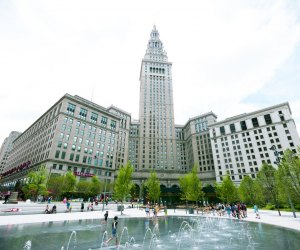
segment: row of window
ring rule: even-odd
[[[84,108],[81,107],[79,112],[78,117],[79,118],[83,120],[86,120],[88,114],[88,110]],[[76,105],[72,104],[73,103],[68,103],[67,109],[67,113],[70,115],[74,116]],[[90,118],[90,122],[96,124],[98,120],[98,114],[93,112],[91,112]],[[106,116],[102,116],[100,121],[100,125],[106,127],[107,125],[108,118]],[[110,127],[113,130],[117,129],[116,128],[116,122],[115,120],[111,120]]]
[[[267,114],[265,115],[264,116],[265,124],[268,125],[272,124],[271,114]],[[256,128],[260,126],[258,120],[258,118],[254,117],[256,118],[252,118],[251,121],[254,128]],[[246,121],[240,121],[241,130],[244,131],[248,129],[247,126]],[[236,130],[235,124],[229,124],[230,132],[235,134]],[[220,133],[221,135],[225,135],[225,128],[226,127],[222,126],[218,129],[220,129]]]

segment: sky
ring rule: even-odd
[[[243,113],[250,112],[284,102],[289,102],[299,132],[300,121],[300,1],[294,0],[194,0],[179,1],[157,0],[146,1],[142,0],[81,1],[41,0],[0,0],[0,105],[1,109],[0,144],[11,131],[24,131],[66,93],[81,96],[107,108],[112,104],[130,113],[133,119],[138,119],[139,110],[139,77],[141,62],[146,50],[151,31],[155,23],[169,59],[173,64],[173,78],[175,123],[183,125],[192,117],[211,111],[218,115],[218,121]]]

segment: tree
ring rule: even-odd
[[[46,168],[45,170],[45,166],[41,166],[39,170],[37,171],[32,171],[28,173],[27,178],[28,181],[22,189],[26,197],[33,197],[33,199],[37,200],[37,197],[40,195],[48,195],[48,192],[46,186],[47,178],[48,174]]]
[[[181,199],[187,201],[188,201],[189,184],[189,177],[187,173],[186,175],[184,175],[180,177],[179,178],[179,183],[181,191]]]
[[[189,191],[188,192],[188,200],[196,202],[196,205],[198,205],[198,201],[203,197],[204,193],[202,190],[202,183],[198,177],[197,174],[197,168],[195,165],[192,170],[189,174],[188,181],[189,185],[188,186]]]
[[[65,174],[64,178],[63,187],[63,191],[66,192],[71,192],[75,190],[76,184],[76,178],[74,174],[70,171],[69,171]]]
[[[289,192],[291,199],[295,201],[298,204],[300,204],[300,160],[299,156],[300,152],[298,147],[298,151],[296,155],[294,152],[288,149],[284,151],[284,154],[280,164],[278,168],[278,179],[282,196],[286,197],[287,199],[287,192]]]
[[[217,197],[221,199],[222,201],[226,203],[230,203],[234,202],[238,200],[238,194],[236,186],[234,184],[231,179],[229,175],[228,175],[224,177],[222,183],[220,184],[217,183],[215,186],[216,190]]]
[[[182,192],[181,197],[182,200],[191,201],[198,203],[199,200],[203,197],[204,193],[202,190],[202,183],[198,177],[197,174],[197,168],[198,167],[194,166],[191,172],[179,178],[179,182],[180,186]]]
[[[252,205],[257,204],[262,205],[263,203],[263,195],[260,188],[259,189],[259,185],[257,182],[247,175],[245,175],[238,189],[239,195],[242,201],[249,205]]]
[[[134,185],[132,181],[132,173],[134,170],[133,166],[131,165],[130,160],[126,165],[120,168],[117,178],[114,185],[114,191],[113,195],[114,199],[120,200],[123,203],[124,200],[129,196],[131,188]],[[122,208],[121,210],[121,215],[122,213]]]
[[[56,175],[55,176],[51,176],[49,180],[48,181],[47,186],[49,193],[50,191],[54,199],[59,199],[63,191],[64,176]]]
[[[155,171],[154,171],[150,173],[150,176],[145,183],[146,189],[147,187],[148,195],[149,200],[151,200],[155,202],[159,201],[160,193],[161,193],[160,188],[160,183],[159,179],[158,179]]]
[[[90,187],[90,192],[92,196],[96,196],[96,195],[100,194],[101,190],[101,183],[99,179],[95,176],[93,176],[91,180]]]
[[[276,180],[277,170],[271,165],[264,163],[263,164],[257,175],[257,180],[267,200],[272,201],[275,205],[278,211],[279,215],[280,217],[281,215],[279,208],[279,192],[278,183]]]
[[[84,180],[80,180],[76,185],[76,191],[80,193],[85,194],[87,196],[91,195],[90,194],[91,186],[91,182]]]

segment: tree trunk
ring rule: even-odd
[[[276,207],[278,211],[280,217],[281,215],[281,213],[279,209],[279,205],[277,201],[276,202]]]

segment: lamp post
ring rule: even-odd
[[[103,204],[102,211],[104,211],[105,197],[106,199],[106,192],[107,180],[106,175],[107,177],[107,172],[105,172],[105,185],[104,192],[103,203],[102,201]]]
[[[286,185],[284,185],[285,191],[286,195],[287,193],[289,203],[293,213],[294,218],[296,218],[296,215],[293,203],[291,199],[289,191],[287,189]],[[276,158],[276,161],[274,163],[278,166],[279,166],[281,158],[280,159],[279,152],[277,150],[276,146],[274,145],[269,149],[273,151]]]

